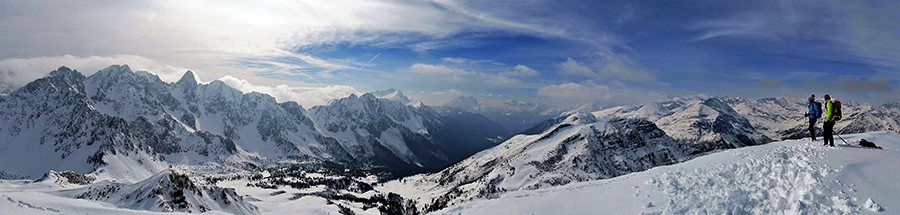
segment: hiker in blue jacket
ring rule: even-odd
[[[808,129],[810,133],[812,142],[816,140],[815,131],[815,126],[814,126],[816,122],[818,117],[821,117],[821,105],[816,103],[815,100],[815,96],[813,93],[810,98],[809,96],[808,103],[808,111],[806,115],[809,119],[809,125]]]

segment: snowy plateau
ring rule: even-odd
[[[294,102],[277,103],[273,97],[259,93],[243,93],[218,80],[203,84],[189,71],[177,82],[167,84],[151,73],[114,65],[87,77],[64,66],[47,76],[0,96],[0,214],[426,214],[898,214],[900,166],[900,103],[890,102],[879,105],[843,100],[844,118],[835,125],[838,147],[825,147],[808,137],[805,99],[787,96],[761,99],[695,96],[637,105],[583,105],[566,110],[523,101],[480,102],[471,97],[460,97],[443,106],[428,106],[406,97],[400,90],[390,89],[333,100],[326,105],[305,108]],[[876,143],[881,149],[860,147],[861,139]]]

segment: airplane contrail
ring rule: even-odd
[[[362,69],[368,65],[378,57],[382,53],[379,53],[371,59],[365,64],[359,68],[356,72],[357,74]],[[344,84],[347,85],[348,85],[352,79],[354,77],[351,75],[349,80]]]

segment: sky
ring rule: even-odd
[[[41,1],[0,0],[0,89],[12,90],[47,74],[59,66],[67,66],[89,75],[112,64],[128,64],[132,69],[148,71],[174,83],[189,69],[204,82],[219,80],[245,92],[257,91],[273,95],[279,102],[296,101],[305,107],[327,104],[328,100],[392,87],[428,105],[440,105],[459,96],[472,96],[481,101],[519,100],[559,105],[598,102],[633,104],[692,95],[749,97],[755,99],[785,95],[800,96],[832,94],[833,98],[878,104],[900,100],[900,7],[900,1],[595,1],[565,0],[469,1],[447,0],[425,1],[266,1]]]

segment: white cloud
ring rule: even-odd
[[[598,61],[601,65],[597,71],[598,71],[597,77],[602,78],[618,78],[626,80],[649,82],[655,80],[655,76],[651,75],[643,67],[636,63],[631,61],[631,59],[623,55],[606,55],[601,57]]]
[[[39,57],[25,59],[19,58],[12,58],[0,60],[0,82],[13,87],[20,87],[30,82],[47,75],[52,71],[61,66],[65,66],[76,70],[87,76],[94,74],[98,70],[105,68],[111,65],[116,65],[127,64],[131,69],[136,71],[141,70],[150,72],[157,75],[164,81],[173,82],[179,79],[187,69],[180,67],[162,64],[154,60],[139,56],[131,55],[118,55],[105,57],[101,56],[97,56],[81,57],[69,55],[61,56]]]
[[[558,64],[558,68],[561,70],[562,74],[584,76],[592,78],[597,81],[611,79],[619,79],[646,82],[654,81],[656,77],[648,73],[646,69],[637,62],[626,55],[622,54],[616,54],[608,50],[595,53],[587,65],[581,63],[571,58],[567,58],[567,60]]]
[[[582,84],[574,83],[567,83],[556,85],[548,85],[537,90],[536,94],[542,96],[553,98],[570,99],[589,99],[594,98],[598,99],[602,96],[609,92],[609,87],[597,84],[591,81],[588,81]]]
[[[346,97],[352,94],[360,94],[356,89],[350,86],[338,85],[333,85],[325,87],[290,87],[284,84],[273,87],[267,86],[255,85],[246,80],[240,79],[230,76],[226,76],[219,79],[228,85],[245,93],[254,92],[259,92],[273,96],[278,102],[294,101],[308,109],[314,106],[325,105],[332,100]]]
[[[563,73],[564,74],[574,75],[591,76],[597,76],[592,69],[578,62],[571,58],[567,58],[565,62],[560,63],[558,66]]]
[[[513,70],[501,73],[501,75],[510,76],[537,76],[538,72],[537,71],[521,64],[514,67]]]

